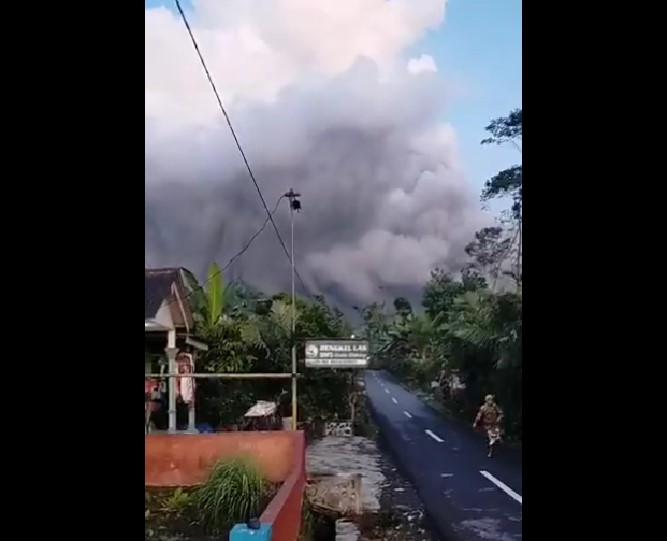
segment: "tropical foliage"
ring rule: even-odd
[[[294,337],[291,331],[292,304],[289,296],[281,294],[266,298],[243,283],[224,284],[219,267],[213,263],[203,288],[190,276],[191,288],[190,295],[197,314],[198,332],[209,345],[209,351],[199,358],[197,370],[203,372],[246,373],[291,373],[291,344],[296,343],[298,371],[304,375],[298,383],[299,420],[336,417],[350,418],[350,397],[353,393],[353,385],[349,373],[332,370],[309,370],[303,368],[304,339],[308,337],[349,338],[351,331],[340,311],[329,306],[322,296],[309,301],[298,298],[296,302]],[[283,416],[290,416],[291,390],[289,380],[262,379],[242,380],[212,378],[199,380],[197,388],[198,422],[207,422],[215,426],[228,426],[238,421],[257,400],[276,400],[280,402]]]
[[[485,393],[494,393],[505,410],[507,434],[520,438],[522,427],[522,333],[521,254],[522,186],[521,165],[500,172],[485,184],[481,197],[484,202],[497,197],[506,197],[511,203],[508,219],[495,226],[480,230],[466,249],[471,262],[458,277],[436,268],[422,290],[422,313],[414,313],[407,299],[395,298],[393,311],[378,303],[367,306],[363,311],[365,333],[371,342],[375,361],[409,383],[431,391],[431,382],[438,380],[444,383],[444,393],[438,393],[452,411],[470,419]],[[482,143],[511,144],[520,151],[522,112],[516,109],[507,116],[493,120],[486,129],[491,136]],[[461,383],[462,392],[453,392],[452,382]],[[505,277],[506,281],[501,291],[499,279]]]

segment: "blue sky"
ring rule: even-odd
[[[478,191],[485,181],[501,169],[520,162],[520,156],[515,149],[491,146],[482,147],[479,143],[485,136],[484,128],[491,118],[504,115],[511,110],[522,106],[522,0],[448,0],[445,22],[437,31],[432,32],[411,49],[411,56],[430,54],[436,60],[440,73],[455,82],[456,88],[461,87],[450,100],[444,120],[451,123],[457,132],[468,178]],[[172,9],[174,5],[173,0],[145,0],[145,8],[164,5]],[[190,0],[180,0],[184,8],[190,7]]]
[[[459,139],[468,179],[481,189],[483,182],[501,169],[520,162],[520,156],[516,149],[491,146],[482,146],[478,143],[486,136],[484,128],[492,118],[506,115],[510,110],[522,107],[522,0],[449,0],[447,7],[445,21],[441,28],[429,35],[413,48],[414,54],[430,54],[435,60],[440,72],[463,86],[463,91],[457,93],[447,108],[445,119],[455,127]]]

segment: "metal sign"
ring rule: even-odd
[[[307,340],[305,346],[305,363],[306,367],[320,368],[367,368],[369,351],[367,340],[359,340],[353,339],[349,340],[325,339],[320,340]]]

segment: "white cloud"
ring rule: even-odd
[[[409,73],[414,74],[418,74],[426,72],[437,72],[437,67],[435,61],[432,56],[426,54],[422,54],[419,58],[414,58],[410,59],[407,65],[407,69]]]
[[[197,40],[227,104],[239,99],[273,99],[280,90],[306,76],[333,76],[349,69],[359,57],[367,57],[382,66],[392,62],[401,51],[416,40],[428,29],[437,27],[443,20],[446,0],[257,0],[250,2],[246,0],[194,0],[195,12],[191,17]],[[199,62],[188,42],[187,32],[178,16],[164,8],[146,9],[145,24],[146,94],[162,96],[159,100],[146,100],[147,116],[160,115],[163,108],[174,108],[165,103],[169,98],[189,105],[191,115],[200,119],[215,113],[207,81],[202,78]]]

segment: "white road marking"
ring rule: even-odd
[[[431,431],[430,429],[427,429],[426,428],[425,433],[435,440],[440,443],[444,442],[445,441]]]
[[[396,404],[397,404],[397,400],[393,397],[392,396],[392,401]]]
[[[412,418],[412,415],[407,411],[402,412],[409,418]]]
[[[486,478],[502,490],[508,495],[522,505],[522,496],[517,493],[505,484],[496,478],[490,473],[484,470],[480,470],[480,474]]]
[[[449,478],[453,477],[454,474],[452,473],[441,473],[440,476],[442,478]]]
[[[385,391],[388,395],[390,391],[386,388],[385,387]]]

